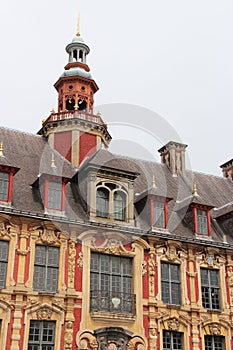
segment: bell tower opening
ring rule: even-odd
[[[81,111],[85,111],[87,107],[87,102],[83,99],[79,98],[78,103],[78,110]]]
[[[75,109],[75,102],[74,98],[68,98],[66,101],[66,110],[70,111]]]

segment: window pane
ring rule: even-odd
[[[178,332],[168,331],[163,331],[163,350],[182,350],[182,333]]]
[[[107,218],[108,218],[109,210],[109,192],[107,189],[103,188],[99,188],[98,190],[97,188],[96,199],[96,215],[100,217]]]
[[[161,264],[161,279],[162,295],[162,299],[165,304],[169,304],[180,305],[181,301],[180,280],[180,266],[176,264],[172,264],[163,262]]]
[[[43,246],[37,245],[35,255],[34,272],[34,276],[33,285],[34,289],[38,291],[43,291],[54,292],[57,290],[58,282],[58,276],[59,254],[59,248],[57,247]]]
[[[8,249],[9,243],[5,241],[0,241],[0,288],[4,288],[5,287],[6,279],[7,268],[8,254]]]
[[[154,225],[157,226],[161,227],[165,227],[165,223],[164,210],[164,203],[156,201],[154,201]]]
[[[218,270],[208,269],[201,269],[202,294],[202,303],[204,308],[217,310],[220,309],[220,297],[219,276],[219,272]]]
[[[198,228],[198,233],[204,234],[208,234],[207,217],[207,213],[206,211],[197,209]]]
[[[29,336],[28,346],[28,350],[52,350],[54,349],[55,329],[55,322],[51,321],[31,321],[30,323]]]
[[[125,210],[126,204],[125,195],[123,192],[117,191],[118,192],[114,192],[114,219],[119,220],[125,220]]]
[[[102,310],[120,312],[132,312],[133,308],[132,304],[134,301],[132,294],[132,259],[118,256],[113,256],[105,254],[91,253],[91,260],[90,282],[91,294],[91,300],[90,304],[92,310]]]
[[[8,197],[8,193],[9,179],[9,174],[7,173],[0,172],[0,200],[2,200],[7,201]]]
[[[61,210],[62,189],[62,183],[58,182],[49,181],[48,188],[48,208],[57,210]]]
[[[205,350],[224,350],[224,339],[225,341],[224,337],[220,336],[214,336],[208,335],[206,336],[205,337]]]

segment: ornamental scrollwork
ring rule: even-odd
[[[59,236],[60,234],[61,233],[50,229],[39,230],[39,236],[42,242],[49,245],[60,242]]]
[[[10,229],[8,225],[7,228],[4,222],[0,222],[0,237],[3,237],[9,235]]]

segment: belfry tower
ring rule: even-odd
[[[106,125],[101,118],[100,113],[93,115],[94,101],[94,94],[98,91],[98,87],[91,74],[90,69],[86,62],[90,50],[80,35],[80,28],[71,43],[66,46],[66,50],[68,54],[68,64],[64,67],[65,70],[54,85],[58,93],[58,103],[57,112],[52,110],[50,115],[47,119],[43,121],[42,126],[38,133],[48,138],[49,144],[74,165],[78,167],[85,157],[91,155],[103,146],[107,148],[111,138]]]

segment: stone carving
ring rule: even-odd
[[[227,271],[228,276],[229,286],[232,287],[233,287],[233,266],[229,266],[228,269],[228,273]]]
[[[52,305],[53,304],[61,308],[65,308],[64,307],[63,299],[58,299],[54,298],[52,301]]]
[[[148,265],[149,279],[150,291],[149,289],[150,295],[150,296],[154,296],[154,280],[155,270],[156,264],[154,259],[155,253],[152,251],[150,251],[149,254]]]
[[[80,350],[84,350],[88,349],[88,343],[86,339],[81,339],[79,345],[78,349]]]
[[[47,244],[50,245],[55,243],[60,242],[59,237],[59,232],[53,231],[55,230],[51,230],[43,229],[45,230],[40,230],[39,235],[42,242]]]
[[[102,245],[100,246],[96,246],[95,243],[95,239],[92,239],[91,244],[91,248],[96,251],[103,253],[114,255],[127,256],[132,256],[132,253],[134,253],[134,247],[129,251],[125,249],[121,242],[121,241],[114,239],[106,239]]]
[[[31,249],[30,250],[30,246],[27,250],[23,250],[17,249],[16,250],[18,254],[18,255],[25,256],[29,253]]]
[[[217,336],[221,335],[221,326],[218,324],[210,324],[209,326],[209,330],[211,335]]]
[[[143,261],[142,264],[142,276],[144,277],[146,275],[147,271],[146,266],[147,268],[147,264],[146,261]]]
[[[75,260],[76,252],[75,243],[74,241],[70,241],[69,247],[69,251],[68,268],[68,279],[69,283],[73,283],[74,282],[75,264]]]
[[[157,342],[156,328],[150,328],[149,331],[149,337],[150,349],[152,350],[156,350],[156,340]]]
[[[9,235],[9,230],[10,230],[8,226],[6,229],[5,224],[6,223],[0,222],[0,237],[5,237],[3,236]]]
[[[47,320],[51,319],[52,314],[52,310],[49,309],[45,307],[43,308],[42,308],[36,311],[37,319],[42,320]]]
[[[79,255],[78,261],[77,264],[78,262],[78,267],[83,268],[83,252],[80,252]]]
[[[178,331],[180,326],[180,322],[175,318],[173,318],[167,321],[167,323],[168,329],[174,331]]]
[[[65,334],[64,338],[65,342],[65,350],[67,350],[72,349],[73,337],[73,322],[71,321],[67,321],[69,322],[66,322],[65,330]]]

